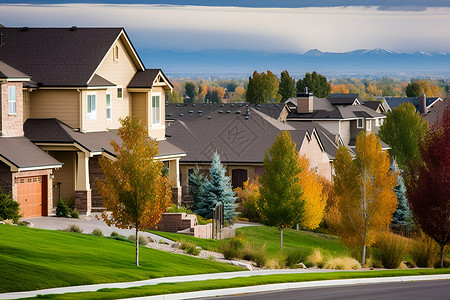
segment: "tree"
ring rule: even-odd
[[[0,220],[5,220],[9,219],[13,220],[14,223],[17,223],[20,217],[21,217],[19,203],[13,199],[11,193],[7,193],[3,192],[2,188],[0,186]]]
[[[419,97],[421,94],[421,89],[420,85],[416,82],[412,82],[406,86],[405,91],[407,97]]]
[[[281,101],[285,101],[293,97],[296,97],[296,90],[294,80],[289,74],[287,70],[281,72],[278,94],[281,95]]]
[[[391,149],[389,151],[398,163],[399,167],[403,170],[407,170],[408,164],[407,162],[410,161],[415,163],[420,161],[420,154],[418,150],[418,142],[419,136],[424,134],[427,128],[427,124],[416,110],[413,104],[409,103],[403,103],[398,107],[393,109],[392,112],[388,112],[385,122],[380,128],[378,135],[381,139],[381,140],[389,145]]]
[[[267,71],[267,74],[263,72],[260,74],[256,71],[254,71],[253,76],[249,77],[249,81],[246,96],[246,100],[251,103],[269,103],[271,99],[279,100],[279,96],[277,96],[279,82],[275,75],[271,71]]]
[[[367,135],[362,131],[356,138],[356,158],[353,160],[347,148],[341,146],[338,150],[333,165],[335,170],[334,181],[334,190],[338,199],[337,207],[341,217],[336,229],[338,234],[347,245],[355,247],[362,247],[362,265],[365,266],[366,247],[373,244],[378,233],[386,229],[396,208],[397,201],[393,189],[396,184],[396,174],[390,171],[390,161],[389,154],[383,151],[378,139],[373,133]]]
[[[449,182],[450,174],[450,143],[449,139],[450,135],[450,110],[448,107],[443,114],[443,119],[428,130],[420,142],[419,147],[420,154],[422,159],[421,163],[409,167],[406,183],[408,199],[412,210],[422,230],[439,244],[440,248],[440,266],[443,267],[444,253],[445,247],[449,244],[450,228],[450,186]]]
[[[191,196],[192,194],[194,204],[192,210],[195,211],[198,209],[198,204],[203,194],[203,186],[205,179],[205,178],[198,167],[197,165],[194,169],[193,173],[189,174],[189,189]]]
[[[122,120],[118,133],[121,139],[121,145],[115,141],[111,141],[117,160],[111,160],[100,156],[99,163],[105,176],[104,181],[96,180],[98,190],[103,199],[103,204],[111,214],[103,213],[102,218],[109,225],[114,224],[120,228],[135,228],[136,236],[136,265],[139,266],[139,230],[144,230],[156,225],[159,221],[162,214],[170,204],[172,195],[171,186],[168,178],[162,175],[163,163],[154,159],[158,152],[157,142],[148,136],[148,131],[138,118],[129,116]]]
[[[300,166],[302,170],[300,174],[300,182],[303,192],[301,198],[305,203],[305,209],[303,221],[301,223],[302,227],[312,230],[317,228],[322,220],[326,204],[326,199],[322,193],[322,184],[319,180],[318,176],[314,170],[310,169],[310,163],[308,158],[305,155],[300,157]]]
[[[413,224],[413,218],[412,213],[410,209],[406,195],[406,187],[404,183],[403,177],[400,173],[397,178],[397,184],[394,188],[394,193],[396,194],[397,202],[397,208],[393,215],[393,219],[391,223],[395,225],[405,226],[406,228],[410,228]],[[399,169],[395,161],[393,161],[390,168],[392,172],[399,174]]]
[[[248,180],[243,183],[243,187],[237,187],[235,190],[236,195],[240,201],[237,209],[240,213],[240,216],[242,216],[253,222],[260,222],[260,217],[258,213],[257,207],[257,203],[260,195],[259,190],[261,186],[258,175],[252,180]]]
[[[210,170],[210,180],[205,180],[203,184],[203,192],[200,194],[198,203],[196,213],[208,219],[212,219],[213,210],[218,202],[222,202],[224,206],[224,219],[230,221],[231,221],[235,215],[236,202],[236,197],[231,185],[230,178],[225,176],[226,170],[221,163],[219,155],[215,152]]]
[[[167,94],[168,103],[183,103],[183,97],[174,90],[172,92],[168,93]]]
[[[192,82],[186,82],[185,85],[185,92],[188,97],[190,97],[190,101],[193,102],[195,102],[195,100],[197,97],[198,93],[198,89],[196,85]]]
[[[293,226],[302,222],[305,209],[305,201],[301,199],[303,192],[301,185],[300,174],[302,170],[299,155],[296,149],[296,145],[291,139],[289,132],[283,130],[282,134],[277,136],[272,146],[265,153],[264,165],[265,171],[264,175],[260,179],[261,186],[257,207],[264,224],[276,227],[280,232],[280,251],[282,251],[283,243],[283,230]]]
[[[331,91],[331,87],[327,80],[325,76],[319,74],[315,71],[313,71],[312,74],[306,73],[304,78],[298,80],[296,85],[297,93],[304,93],[307,86],[309,92],[311,92],[318,97],[323,98],[328,97]]]

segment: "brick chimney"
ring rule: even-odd
[[[419,113],[424,114],[426,113],[426,95],[423,93],[419,98]]]
[[[309,93],[307,92],[305,93],[298,93],[297,96],[297,112],[300,113],[312,113],[313,111],[313,93]]]

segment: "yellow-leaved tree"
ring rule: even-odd
[[[250,221],[255,222],[260,222],[260,218],[257,209],[257,204],[259,196],[260,196],[259,189],[261,186],[258,175],[252,180],[249,179],[243,183],[243,187],[238,187],[234,190],[238,198],[239,204],[237,210],[241,213],[240,216],[246,218]]]
[[[300,157],[299,162],[302,171],[299,176],[300,176],[300,183],[303,190],[303,194],[301,199],[305,201],[305,210],[301,224],[302,227],[308,229],[312,230],[317,228],[321,222],[323,217],[326,204],[326,199],[322,192],[322,184],[314,170],[310,169],[310,163],[308,158],[304,155]]]
[[[139,119],[135,117],[127,117],[121,120],[121,126],[118,131],[120,142],[112,141],[111,144],[114,148],[116,159],[111,160],[101,156],[99,163],[105,176],[105,180],[96,180],[98,190],[103,199],[104,207],[112,214],[103,213],[102,218],[109,225],[113,224],[118,227],[128,229],[135,228],[136,236],[136,265],[139,266],[139,230],[144,230],[156,225],[159,221],[163,212],[165,212],[171,201],[172,194],[169,179],[162,175],[163,163],[154,159],[158,154],[158,143],[148,135],[148,131]]]
[[[365,266],[366,248],[374,243],[377,234],[388,228],[397,205],[397,200],[393,189],[396,185],[397,174],[390,171],[390,158],[387,151],[383,151],[378,138],[372,133],[367,135],[362,131],[356,138],[356,156],[354,160],[347,149],[341,146],[338,150],[333,165],[335,170],[334,181],[334,189],[337,199],[337,206],[340,216],[340,221],[336,226],[337,233],[347,245],[354,248],[362,246],[362,265]]]

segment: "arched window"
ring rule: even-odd
[[[118,61],[119,57],[119,53],[117,52],[119,52],[118,45],[115,45],[113,49],[113,57],[114,61]]]

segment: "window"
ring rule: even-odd
[[[369,131],[371,130],[371,120],[366,120],[366,130]]]
[[[118,61],[119,57],[118,58],[119,53],[118,55],[119,50],[117,45],[115,45],[113,49],[113,59],[114,61]]]
[[[121,87],[117,87],[117,99],[123,99],[123,88]]]
[[[157,96],[152,96],[152,124],[160,124],[161,120],[160,119],[160,97],[159,95]]]
[[[111,94],[112,93],[108,92],[106,94],[106,117],[109,121],[111,118]]]
[[[379,118],[375,119],[375,126],[379,127],[380,125],[380,123],[381,119],[377,119]]]
[[[363,118],[358,118],[357,121],[357,128],[363,128]]]
[[[96,112],[96,94],[88,94],[87,97],[87,120],[96,120],[97,115]]]
[[[16,114],[16,90],[15,86],[8,86],[8,113],[11,114]]]

